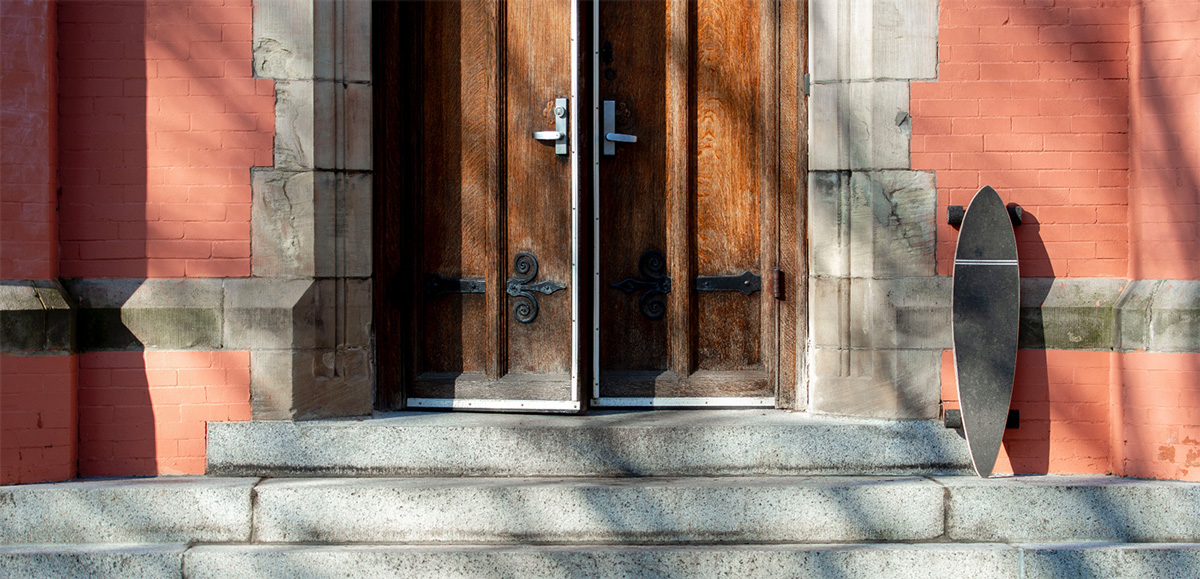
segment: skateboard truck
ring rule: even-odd
[[[952,205],[948,207],[947,216],[947,223],[956,229],[961,226],[965,213],[965,207],[961,205]],[[1016,204],[1008,204],[1006,208],[1009,214],[1010,219],[1014,227],[1022,224],[1023,216],[1023,208]]]
[[[945,409],[943,416],[943,421],[945,428],[952,429],[957,429],[962,428],[962,415],[960,409]],[[1010,409],[1007,416],[1005,429],[1018,429],[1020,422],[1020,415],[1018,409]]]

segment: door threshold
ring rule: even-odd
[[[406,402],[407,407],[413,409],[460,410],[469,410],[511,412],[544,411],[577,413],[581,410],[581,403],[576,401],[528,400],[482,399],[437,398],[409,398]]]
[[[657,408],[775,408],[775,397],[603,397],[591,399],[590,406],[603,408],[607,407],[622,408],[636,407]]]

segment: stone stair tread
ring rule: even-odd
[[[1030,476],[984,479],[966,476],[822,476],[634,477],[543,477],[261,478],[175,477],[90,480],[0,487],[0,543],[235,543],[256,542],[355,543],[714,543],[920,541],[1023,543],[1085,541],[1188,543],[1200,541],[1200,483],[1127,479],[1104,476]]]
[[[77,480],[67,482],[4,486],[0,488],[0,545],[8,543],[111,543],[219,541],[247,540],[250,534],[251,490],[260,479],[194,476]]]
[[[637,476],[848,474],[925,474],[970,472],[970,461],[962,438],[936,421],[891,421],[814,416],[808,414],[759,409],[755,410],[621,411],[592,412],[587,415],[531,415],[457,412],[401,412],[378,414],[371,418],[284,422],[257,421],[209,424],[207,457],[209,474],[242,476]]]
[[[805,542],[888,540],[925,540],[943,534],[942,486],[922,478],[818,477],[657,477],[643,478],[331,479],[278,479],[265,481],[256,488],[256,536],[264,542],[417,542],[494,543],[617,542],[676,543],[792,541]]]
[[[189,546],[185,543],[122,543],[100,544],[42,544],[0,545],[0,576],[8,578],[29,578],[46,579],[51,578],[106,577],[174,578],[182,576],[183,558]]]
[[[1107,476],[1049,475],[982,479],[975,477],[934,477],[947,488],[947,536],[956,540],[1016,542],[1053,540],[1066,541],[1078,538],[1095,540],[1188,542],[1200,540],[1200,484],[1180,481],[1142,480]]]
[[[0,569],[6,577],[121,576],[191,578],[244,576],[265,577],[384,577],[407,576],[434,577],[676,577],[721,576],[757,577],[810,576],[855,578],[914,577],[923,579],[998,578],[1124,577],[1131,578],[1200,576],[1200,543],[1177,544],[1057,543],[1017,544],[989,543],[879,543],[865,544],[667,545],[461,545],[439,546],[405,545],[181,545],[0,545]]]

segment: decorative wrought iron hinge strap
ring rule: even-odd
[[[662,296],[671,292],[671,280],[666,271],[665,255],[660,250],[649,250],[640,255],[638,267],[643,279],[631,277],[610,285],[629,294],[639,291],[646,291],[639,300],[639,308],[642,314],[649,319],[656,320],[661,319],[666,314],[666,303]]]
[[[695,287],[696,291],[737,291],[746,295],[750,295],[762,290],[762,281],[760,276],[749,271],[737,276],[717,276],[697,277]]]
[[[517,276],[507,280],[507,293],[520,301],[514,306],[514,314],[517,320],[522,323],[530,323],[536,319],[539,311],[538,302],[534,292],[548,295],[560,290],[566,289],[566,286],[548,280],[536,283],[529,283],[537,277],[539,267],[537,259],[532,253],[522,252],[516,255],[514,261],[514,270]]]
[[[469,294],[480,294],[485,293],[486,283],[484,279],[458,278],[449,278],[436,274],[429,274],[426,279],[426,289],[430,297],[435,297],[446,293]]]

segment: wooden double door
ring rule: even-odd
[[[476,1],[384,4],[376,8],[376,89],[376,323],[380,401],[383,407],[574,411],[587,406],[789,406],[796,383],[796,330],[801,304],[798,143],[803,130],[797,83],[802,23],[798,2],[743,0],[575,2],[567,0]]]

